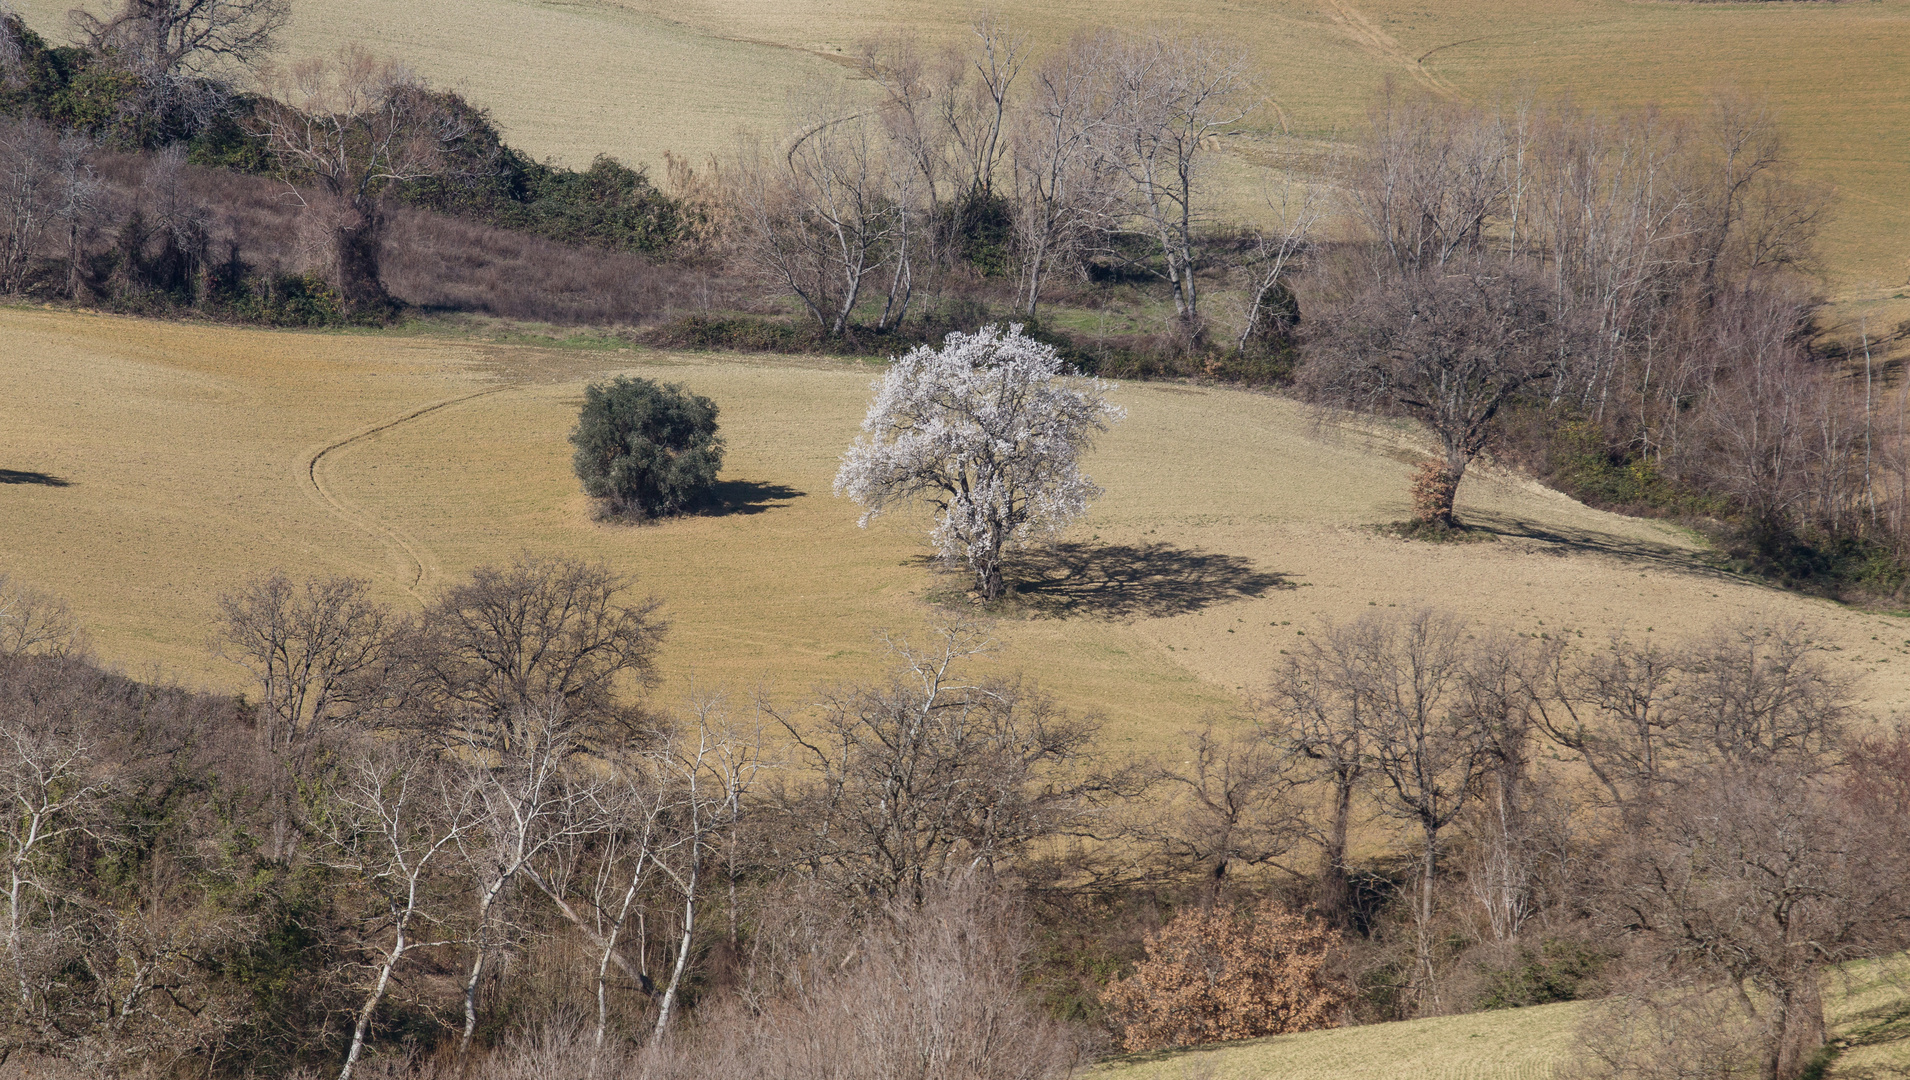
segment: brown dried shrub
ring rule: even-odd
[[[1410,493],[1412,497],[1414,522],[1428,526],[1451,526],[1453,522],[1452,510],[1458,479],[1442,460],[1429,459],[1421,463],[1414,475]]]
[[[1130,1052],[1290,1033],[1334,1026],[1351,995],[1328,971],[1330,952],[1341,943],[1339,934],[1321,921],[1297,916],[1269,900],[1245,917],[1219,907],[1185,911],[1146,941],[1147,957],[1133,975],[1110,986],[1102,997],[1124,1024],[1123,1046]]]

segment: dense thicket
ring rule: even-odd
[[[282,3],[132,0],[111,19],[79,18],[83,44],[53,48],[11,12],[0,16],[0,181],[7,191],[2,292],[102,303],[138,311],[190,310],[224,318],[298,324],[384,318],[401,302],[535,318],[638,323],[670,306],[656,291],[663,278],[642,257],[670,250],[690,229],[684,208],[635,170],[603,157],[581,172],[535,161],[505,145],[486,115],[453,94],[432,91],[399,66],[355,51],[278,70],[265,63],[284,13]],[[558,288],[506,286],[492,251],[504,242],[533,257],[532,283],[556,278]],[[274,178],[269,185],[193,173],[181,200],[175,175],[184,165]],[[157,194],[127,176],[164,172]],[[398,297],[387,286],[387,262],[401,263]],[[420,239],[440,248],[436,260],[416,257]],[[691,282],[703,303],[727,292]],[[492,239],[499,232],[539,238],[548,244]],[[435,219],[439,214],[472,220],[476,230]]]

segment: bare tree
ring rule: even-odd
[[[821,329],[833,336],[842,335],[870,276],[892,258],[892,243],[908,223],[893,190],[896,178],[916,176],[916,165],[887,146],[875,121],[828,95],[819,95],[799,107],[796,133],[785,148],[772,151],[758,143],[746,144],[736,171],[738,243],[746,261],[758,274],[797,297]]]
[[[517,715],[515,739],[503,746],[473,740],[457,748],[458,774],[450,798],[470,808],[471,826],[457,837],[462,870],[468,877],[474,908],[470,938],[471,960],[462,988],[464,1022],[459,1043],[459,1057],[467,1055],[478,1021],[478,997],[486,967],[498,948],[513,935],[503,919],[504,902],[521,877],[529,877],[538,858],[577,835],[600,833],[605,824],[594,812],[596,781],[573,770],[574,729],[566,722],[562,697],[552,697],[543,709],[525,709]]]
[[[370,932],[385,934],[382,944],[373,947],[364,999],[356,1013],[352,1035],[338,1080],[349,1080],[362,1054],[372,1021],[393,982],[395,971],[410,953],[444,947],[455,940],[447,933],[435,941],[431,934],[445,921],[431,888],[434,865],[445,862],[476,823],[471,790],[452,783],[450,775],[416,747],[396,746],[352,760],[339,774],[328,804],[322,807],[313,825],[328,843],[325,860],[349,873],[373,900],[367,915]]]
[[[1209,141],[1243,119],[1258,100],[1249,78],[1250,64],[1246,53],[1236,45],[1209,36],[1155,33],[1122,40],[1109,52],[1112,84],[1106,134],[1109,156],[1127,178],[1135,197],[1135,212],[1148,234],[1158,242],[1177,315],[1187,324],[1197,324],[1199,295],[1194,269],[1201,170]]]
[[[591,943],[590,963],[596,1010],[593,1046],[603,1049],[610,1024],[610,968],[613,964],[642,994],[655,995],[655,985],[648,972],[644,922],[644,889],[655,877],[653,860],[660,846],[669,842],[667,828],[677,813],[676,796],[662,772],[658,754],[646,751],[612,754],[604,764],[608,774],[594,789],[594,800],[587,810],[598,818],[602,830],[594,836],[566,829],[567,842],[552,845],[544,866],[534,862],[525,869],[532,881]],[[626,954],[625,936],[634,917],[639,925],[639,961],[633,964]],[[580,855],[592,857],[587,876],[578,873]],[[580,898],[572,896],[575,887],[586,890]]]
[[[659,1045],[667,1033],[688,966],[699,912],[706,907],[706,870],[720,853],[726,837],[733,837],[744,811],[744,804],[764,767],[762,726],[742,727],[732,724],[719,698],[696,702],[694,723],[678,733],[655,755],[660,772],[675,792],[675,834],[653,848],[650,861],[675,888],[681,902],[676,951],[668,981],[658,997],[658,1017],[651,1042]]]
[[[1355,794],[1360,790],[1368,764],[1366,734],[1378,704],[1373,698],[1376,664],[1385,660],[1379,621],[1368,619],[1348,624],[1320,628],[1276,668],[1264,705],[1273,717],[1265,736],[1288,745],[1313,763],[1318,781],[1326,787],[1330,816],[1320,836],[1321,860],[1315,906],[1336,928],[1348,929],[1352,919],[1347,846],[1353,819]]]
[[[596,562],[523,554],[504,567],[486,566],[474,570],[469,581],[452,586],[427,609],[420,629],[405,642],[411,679],[425,699],[427,719],[448,739],[504,755],[549,737],[587,748],[598,741],[627,739],[641,732],[641,715],[620,693],[626,680],[640,690],[655,680],[654,659],[665,629],[654,600],[627,601],[630,583]],[[566,727],[557,737],[543,733],[551,721]]]
[[[1475,679],[1475,647],[1467,643],[1464,624],[1450,615],[1424,610],[1398,619],[1371,619],[1358,636],[1368,709],[1361,716],[1363,748],[1378,799],[1386,813],[1417,826],[1420,834],[1420,878],[1415,917],[1418,950],[1416,988],[1421,997],[1431,994],[1434,977],[1432,924],[1439,836],[1479,794],[1493,764],[1490,719],[1467,708],[1469,684]]]
[[[940,96],[940,117],[957,152],[959,167],[957,183],[961,197],[971,203],[985,202],[991,197],[1009,148],[1007,134],[1011,88],[1026,64],[1029,48],[1027,38],[986,13],[972,25],[975,52],[961,58],[977,77],[972,89],[963,85],[963,80],[947,79],[947,91]]]
[[[0,294],[18,294],[26,286],[44,233],[52,217],[58,177],[58,142],[51,130],[35,119],[0,119]]]
[[[932,888],[920,903],[905,898],[880,904],[859,919],[810,895],[784,893],[765,913],[759,943],[779,975],[773,991],[751,995],[761,1008],[735,1014],[705,1047],[723,1053],[723,1074],[763,1080],[792,1076],[955,1076],[986,1080],[1042,1080],[1070,1075],[1080,1055],[1069,1030],[1026,996],[1023,977],[1032,942],[1022,913],[1010,894],[975,873]]]
[[[1764,621],[1747,625],[1721,625],[1688,645],[1681,660],[1687,673],[1683,720],[1698,761],[1753,767],[1772,766],[1812,768],[1829,759],[1843,744],[1845,727],[1851,716],[1852,678],[1830,669],[1815,627],[1799,621]]]
[[[1020,107],[1009,139],[1016,188],[1015,225],[1020,266],[1017,307],[1029,318],[1035,318],[1044,287],[1055,274],[1080,261],[1090,237],[1108,229],[1119,202],[1109,161],[1104,155],[1108,134],[1108,89],[1105,78],[1106,58],[1115,45],[1110,34],[1079,36],[1049,58],[1034,74],[1033,99]]]
[[[94,825],[95,810],[110,790],[95,758],[94,740],[73,711],[43,700],[36,704],[15,701],[0,724],[0,798],[8,808],[0,818],[0,858],[5,858],[5,952],[15,998],[15,1022],[29,1029],[50,1028],[59,967],[71,959],[72,931],[61,923],[66,912],[57,863],[68,840],[87,833]]]
[[[0,656],[40,655],[65,657],[79,651],[83,645],[80,629],[68,606],[58,597],[16,580],[8,574],[0,573]]]
[[[1274,866],[1303,841],[1308,831],[1296,790],[1305,780],[1291,744],[1265,738],[1253,730],[1222,735],[1210,726],[1186,735],[1185,761],[1161,763],[1154,771],[1159,801],[1142,808],[1134,834],[1167,857],[1176,867],[1193,866],[1209,881],[1211,897],[1217,899],[1235,868]]]
[[[1759,1073],[1766,1080],[1796,1080],[1826,1039],[1820,984],[1822,968],[1848,958],[1900,947],[1906,929],[1900,901],[1906,883],[1900,819],[1868,820],[1832,792],[1820,777],[1787,766],[1727,766],[1707,770],[1698,781],[1661,799],[1623,838],[1609,877],[1610,921],[1645,940],[1667,972],[1699,977],[1734,998],[1758,1029]]]
[[[1273,225],[1252,230],[1248,251],[1242,267],[1247,276],[1245,313],[1234,350],[1242,354],[1255,336],[1264,332],[1269,319],[1280,320],[1290,332],[1297,312],[1293,299],[1292,282],[1311,246],[1313,234],[1324,216],[1327,202],[1318,188],[1302,180],[1297,185],[1289,184],[1264,200],[1273,215]]]
[[[389,301],[379,274],[385,219],[379,200],[387,184],[434,174],[443,168],[445,151],[468,131],[468,118],[462,111],[443,107],[411,71],[395,61],[380,59],[353,44],[331,59],[312,59],[266,75],[267,94],[255,114],[259,134],[279,162],[287,181],[308,181],[316,186],[316,199],[307,199],[296,186],[291,189],[318,221],[330,248],[331,272],[344,300],[355,308],[380,307]]]
[[[262,63],[276,47],[278,35],[290,17],[290,0],[125,0],[118,11],[103,18],[80,8],[68,12],[75,38],[106,64],[132,78],[136,91],[122,106],[116,121],[121,134],[139,145],[153,145],[189,136],[229,105],[233,86],[246,71]]]
[[[52,218],[61,225],[65,235],[65,259],[67,267],[66,292],[69,298],[78,299],[82,288],[83,266],[83,243],[97,225],[106,188],[92,161],[94,146],[91,138],[83,134],[72,134],[61,138],[58,165],[58,198],[52,209]]]
[[[1111,784],[1085,767],[1092,727],[1062,715],[1051,703],[1011,682],[970,682],[963,668],[991,645],[974,626],[944,626],[927,649],[892,643],[900,662],[892,682],[849,687],[823,697],[816,720],[799,725],[787,717],[781,722],[819,776],[788,799],[799,865],[851,895],[922,899],[933,881],[948,879],[966,867],[985,868],[1083,818]]]
[[[1344,189],[1353,213],[1378,241],[1391,272],[1408,275],[1443,266],[1482,247],[1486,222],[1508,208],[1507,136],[1499,117],[1485,109],[1407,94],[1388,80],[1370,113],[1364,154],[1356,161]]]
[[[1800,769],[1822,760],[1837,743],[1849,711],[1849,682],[1828,668],[1810,626],[1794,623],[1755,623],[1741,627],[1719,627],[1696,640],[1669,647],[1648,639],[1641,645],[1616,636],[1603,648],[1586,655],[1554,651],[1529,696],[1539,730],[1555,744],[1577,756],[1597,780],[1605,798],[1627,823],[1636,823],[1657,796],[1686,784],[1704,768],[1778,765]]]
[[[933,285],[956,240],[955,222],[948,210],[955,197],[949,149],[950,132],[939,111],[944,100],[960,92],[968,70],[959,54],[950,52],[936,59],[925,55],[919,41],[905,34],[865,41],[857,58],[858,70],[886,96],[879,110],[886,144],[886,165],[896,204],[888,295],[877,328],[899,323],[909,304],[918,270],[925,271],[925,284]]]
[[[1725,362],[1705,386],[1704,409],[1689,458],[1688,472],[1732,499],[1747,517],[1756,540],[1763,546],[1775,541],[1812,501],[1814,477],[1837,472],[1841,456],[1833,446],[1829,470],[1813,460],[1813,444],[1830,388],[1807,354],[1807,338],[1813,304],[1807,299],[1775,290],[1731,294],[1717,303],[1710,321],[1711,350]]]
[[[250,671],[258,686],[263,748],[272,755],[297,754],[330,727],[348,718],[365,697],[363,678],[382,661],[391,615],[369,597],[369,583],[361,579],[336,577],[294,583],[280,570],[247,582],[240,590],[219,597],[227,656]]]
[[[1502,412],[1532,387],[1554,376],[1578,354],[1578,335],[1572,322],[1559,318],[1548,289],[1523,269],[1474,258],[1384,280],[1361,294],[1309,336],[1310,360],[1302,372],[1302,386],[1313,400],[1348,407],[1408,415],[1425,423],[1442,445],[1442,457],[1431,471],[1437,489],[1420,510],[1430,524],[1451,527],[1455,492],[1470,462],[1495,444]]]
[[[880,110],[894,220],[888,250],[890,283],[878,330],[897,325],[906,314],[919,271],[934,296],[949,259],[956,254],[977,215],[991,212],[996,180],[1008,148],[1009,93],[1027,58],[1025,39],[986,16],[973,25],[975,43],[969,51],[952,48],[930,56],[913,37],[895,36],[865,42],[858,60],[858,67],[886,96]]]
[[[119,11],[103,19],[79,8],[70,12],[70,20],[86,46],[132,72],[151,79],[211,75],[221,62],[250,67],[264,60],[276,46],[275,39],[290,17],[289,0],[126,0]]]

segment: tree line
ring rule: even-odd
[[[1454,493],[1469,463],[1485,454],[1524,465],[1569,492],[1606,506],[1729,521],[1722,538],[1749,567],[1808,587],[1889,592],[1901,586],[1904,382],[1886,369],[1867,326],[1849,348],[1823,344],[1813,242],[1828,212],[1827,192],[1795,175],[1768,105],[1724,94],[1695,116],[1602,111],[1528,98],[1474,106],[1386,91],[1372,108],[1362,152],[1343,168],[1341,190],[1358,242],[1308,248],[1295,284],[1308,320],[1297,388],[1318,403],[1411,416],[1427,425],[1440,450],[1417,484],[1420,520],[1450,526]]]
[[[1861,714],[1807,626],[1751,623],[1684,640],[1513,634],[1426,609],[1307,626],[1258,682],[1250,712],[1191,732],[1156,758],[1114,752],[1094,723],[993,664],[985,626],[955,623],[891,645],[892,674],[787,700],[709,695],[668,710],[647,693],[668,628],[658,607],[597,565],[527,555],[452,584],[415,615],[378,605],[362,580],[264,575],[220,598],[219,650],[252,680],[238,698],[146,685],[96,667],[59,602],[13,582],[0,589],[0,699],[6,1064],[36,1075],[261,1075],[305,1069],[342,1077],[612,1067],[655,1076],[864,1074],[922,1054],[932,1076],[1059,1077],[1110,1040],[1135,1049],[1559,1000],[1605,998],[1581,1038],[1582,1057],[1612,1075],[1798,1076],[1826,1053],[1822,984],[1838,964],[1903,948],[1910,735]]]

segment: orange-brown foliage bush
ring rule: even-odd
[[[1447,464],[1443,460],[1429,459],[1421,464],[1414,475],[1411,490],[1415,521],[1423,525],[1452,525],[1452,507],[1458,481]]]
[[[1327,970],[1330,951],[1340,943],[1339,934],[1322,922],[1294,915],[1270,900],[1245,917],[1219,907],[1183,912],[1146,941],[1147,957],[1130,977],[1113,984],[1102,997],[1124,1024],[1123,1046],[1134,1051],[1283,1034],[1333,1026],[1351,995]]]

